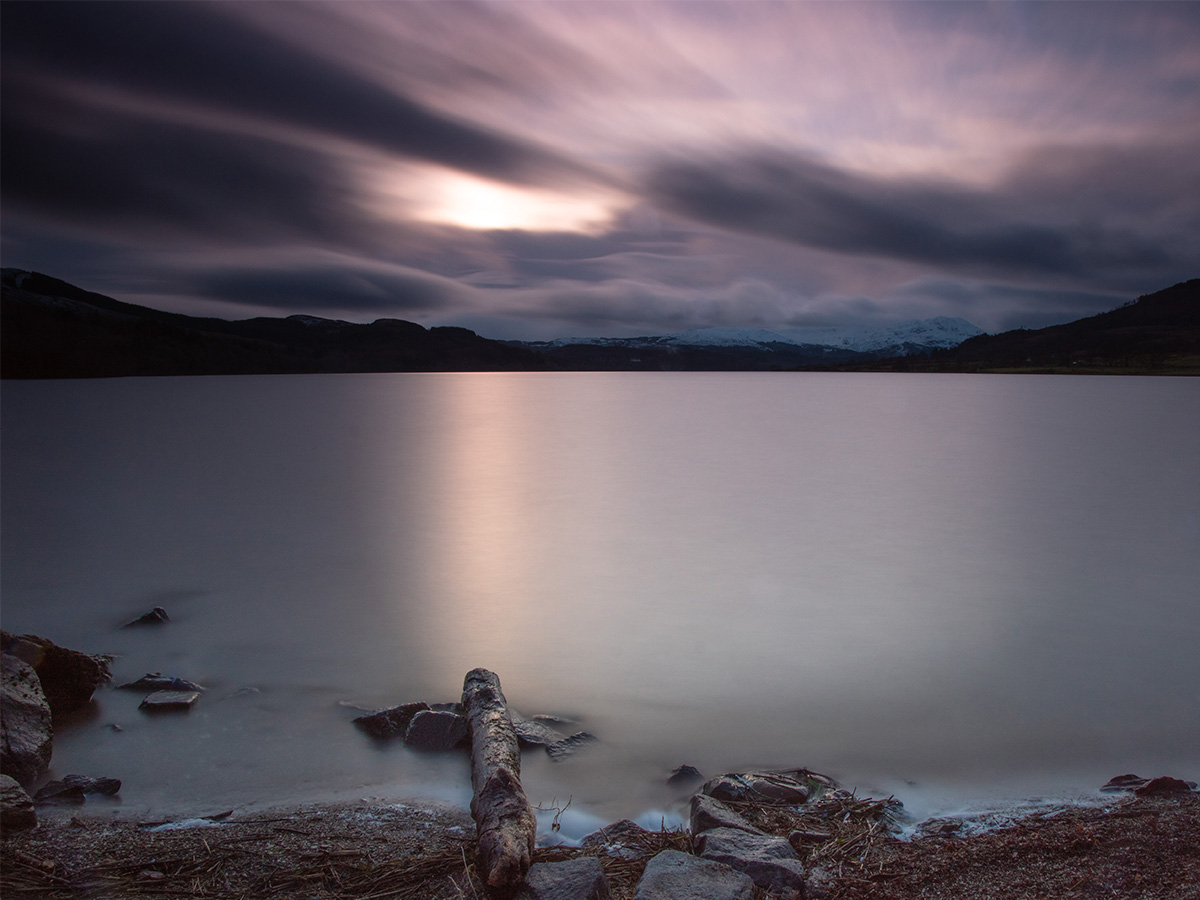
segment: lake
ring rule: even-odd
[[[1080,797],[1120,772],[1200,778],[1200,379],[781,373],[519,373],[213,377],[3,383],[2,390],[2,626],[94,653],[114,653],[117,684],[156,670],[209,687],[190,714],[150,717],[138,711],[139,694],[102,689],[95,710],[56,736],[52,771],[122,778],[122,811],[152,817],[328,799],[434,797],[464,804],[470,793],[466,760],[377,745],[351,725],[355,708],[456,699],[469,668],[493,668],[516,710],[569,717],[601,742],[560,763],[526,752],[523,773],[531,801],[549,808],[571,802],[572,828],[625,815],[670,821],[680,797],[663,783],[672,768],[690,763],[709,775],[748,768],[809,766],[873,796],[894,794],[918,814],[1043,796]],[[173,620],[158,630],[118,627],[156,605]]]

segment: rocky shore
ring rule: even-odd
[[[261,898],[331,900],[347,898],[423,898],[445,900],[486,896],[474,867],[474,826],[467,812],[443,807],[361,806],[307,807],[261,814],[169,823],[137,823],[90,815],[48,817],[35,830],[5,831],[0,851],[0,893],[6,898]],[[888,835],[837,852],[816,842],[796,841],[808,878],[805,896],[845,900],[915,900],[919,898],[1010,898],[1072,900],[1113,896],[1133,900],[1193,900],[1200,895],[1200,793],[1153,797],[1119,796],[1109,806],[1058,809],[1014,821],[1005,827],[963,837],[951,830],[905,841]],[[604,874],[610,897],[620,899],[651,896],[638,888],[650,860],[664,853],[691,854],[696,848],[691,834],[616,828],[576,848],[537,848],[530,881],[545,866],[587,859]],[[530,892],[527,897],[589,897],[603,894]],[[786,896],[754,887],[746,896],[758,900]]]
[[[998,813],[968,819],[946,818],[913,823],[896,799],[859,798],[826,776],[804,769],[705,776],[685,765],[669,781],[692,790],[688,827],[654,832],[627,820],[610,824],[572,846],[556,845],[557,821],[534,842],[532,813],[520,787],[520,747],[543,749],[552,759],[579,751],[597,738],[583,731],[565,736],[543,717],[525,718],[508,709],[495,674],[480,669],[468,674],[462,704],[412,702],[358,717],[356,725],[376,740],[399,739],[427,751],[475,750],[477,785],[471,811],[434,805],[368,803],[301,807],[243,814],[236,810],[180,821],[130,821],[84,803],[86,795],[119,793],[117,779],[72,775],[44,785],[56,715],[85,703],[108,676],[107,659],[65,650],[37,636],[4,634],[3,751],[0,892],[7,898],[309,898],[320,899],[515,897],[519,900],[749,900],[961,898],[1200,898],[1200,798],[1195,784],[1168,777],[1118,776],[1102,787],[1109,801],[1099,806],[1057,806],[1018,818]],[[122,687],[162,694],[200,696],[202,686],[154,673]],[[520,869],[503,885],[494,877],[493,842],[502,838]],[[529,821],[510,833],[516,810]],[[499,802],[496,778],[508,785]]]

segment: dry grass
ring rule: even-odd
[[[134,823],[100,819],[61,819],[31,832],[5,834],[0,859],[0,894],[5,898],[125,900],[129,898],[212,898],[216,900],[481,900],[487,895],[475,872],[473,826],[462,811],[327,807],[299,810],[282,817],[229,818],[219,826],[156,832]],[[799,809],[747,803],[729,804],[763,830],[791,838],[808,870],[825,870],[830,900],[902,900],[998,898],[1085,900],[1120,897],[1132,900],[1200,900],[1200,795],[1192,793],[1176,799],[1118,800],[1107,809],[1069,809],[1051,817],[1032,816],[1005,829],[968,837],[897,841],[889,830],[895,808],[891,801],[864,800],[836,790]],[[609,856],[603,848],[538,848],[534,862],[553,862],[590,854],[598,856],[616,900],[632,900],[646,862],[664,848],[692,852],[691,836],[685,830],[642,833],[623,840],[626,853]]]

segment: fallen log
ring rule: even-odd
[[[462,704],[470,727],[473,795],[470,811],[476,823],[480,873],[490,892],[496,896],[510,895],[522,884],[531,863],[536,831],[536,817],[520,783],[520,751],[515,731],[498,678],[494,673],[482,668],[473,670],[465,677]]]

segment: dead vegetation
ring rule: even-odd
[[[278,816],[232,817],[212,826],[156,831],[132,822],[65,817],[30,832],[5,834],[0,860],[0,893],[5,898],[105,898],[218,898],[222,900],[417,900],[481,900],[487,896],[476,871],[474,826],[462,811],[390,807],[320,807]],[[1072,809],[1023,819],[1008,828],[967,837],[932,837],[914,841],[897,841],[889,831],[897,807],[891,800],[861,800],[843,792],[829,792],[804,808],[729,803],[764,831],[790,837],[809,873],[821,873],[808,894],[838,900],[908,900],[1002,897],[1073,900],[1114,897],[1142,900],[1198,900],[1200,896],[1200,795],[1191,793],[1175,799],[1119,800],[1106,809]],[[691,852],[691,836],[683,830],[622,834],[620,854],[612,855],[604,848],[537,848],[534,862],[551,862],[597,854],[616,900],[631,900],[647,860],[665,848]]]

